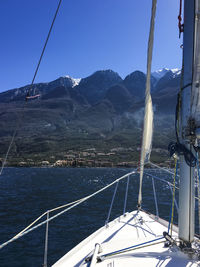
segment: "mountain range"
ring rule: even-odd
[[[73,151],[77,153],[89,149],[94,149],[104,153],[120,147],[126,149],[131,147],[134,151],[127,156],[122,154],[122,159],[129,160],[137,158],[134,152],[140,145],[143,120],[146,76],[142,71],[136,71],[130,74],[123,79],[115,72],[111,70],[100,70],[85,78],[79,79],[74,79],[68,76],[62,77],[48,83],[40,83],[10,90],[0,94],[0,126],[1,130],[0,151],[0,157],[3,158],[16,125],[20,120],[20,126],[11,153],[11,159],[30,160],[60,159],[69,151]],[[175,109],[177,94],[180,83],[180,70],[176,69],[165,69],[152,73],[151,80],[151,88],[153,105],[155,114],[154,137],[154,147],[165,151],[170,138],[173,138],[174,130],[173,131]],[[30,98],[25,102],[27,94]]]

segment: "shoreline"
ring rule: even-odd
[[[123,168],[132,169],[136,169],[138,168],[138,164],[133,165],[129,164],[108,164],[99,166],[83,165],[78,165],[74,166],[70,165],[57,165],[51,164],[47,165],[37,164],[22,164],[18,163],[20,164],[9,164],[4,167],[5,168],[56,168],[54,169],[59,168]],[[159,163],[161,162],[154,162],[157,166],[162,167],[169,168],[174,168],[173,161],[170,165],[169,162],[165,163],[166,162]],[[153,167],[148,164],[144,167],[148,169],[153,169]]]

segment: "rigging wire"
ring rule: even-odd
[[[159,169],[168,173],[172,175],[173,175],[175,174],[171,171],[169,171],[171,170],[164,167],[160,167],[160,166],[156,164],[151,162],[150,160],[148,163],[149,165],[150,163],[150,165]]]
[[[13,133],[12,137],[10,142],[4,159],[2,164],[0,172],[0,176],[1,176],[3,171],[8,157],[12,146],[19,129],[21,125],[24,115],[26,105],[27,101],[30,97],[31,90],[32,88],[36,77],[42,60],[47,44],[53,28],[60,6],[62,2],[62,0],[59,0],[59,2],[57,6],[56,11],[53,18],[51,25],[46,38],[41,54],[35,71],[33,77],[31,84],[27,91],[24,104],[23,103],[21,114],[18,119],[15,130]]]
[[[52,29],[53,27],[58,13],[62,0],[60,0],[57,7],[55,14],[50,27],[48,34],[46,38],[45,45],[44,43],[43,49],[38,62],[34,75],[32,81],[31,85],[33,85],[34,82],[39,68],[44,54],[49,38],[52,31]]]

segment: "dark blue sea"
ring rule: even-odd
[[[0,178],[0,242],[1,244],[11,238],[44,212],[55,207],[75,200],[90,194],[101,188],[123,175],[131,171],[131,169],[92,168],[5,168],[3,174]],[[50,266],[77,244],[104,224],[106,220],[115,185],[112,187],[57,218],[49,223],[49,237],[48,260],[48,266]],[[32,267],[42,266],[44,253],[45,225],[39,228],[5,247],[0,250],[0,267],[7,267],[18,266],[23,267]],[[171,201],[172,197],[168,186],[156,180],[155,184],[157,195],[160,216],[169,221]],[[143,209],[147,210],[155,214],[155,205],[152,186],[152,181],[150,175],[145,175],[143,186]],[[122,180],[119,184],[111,215],[111,220],[122,214],[123,210],[126,187],[126,180]],[[127,211],[135,210],[137,205],[138,185],[138,174],[130,176],[127,205]],[[147,170],[147,172],[172,182],[174,177],[157,170]],[[177,216],[175,216],[175,222],[177,222]]]

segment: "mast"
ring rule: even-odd
[[[183,67],[182,71],[183,79],[180,95],[180,109],[181,107],[179,137],[178,144],[181,148],[180,163],[180,180],[179,203],[179,216],[178,220],[179,232],[179,237],[185,245],[190,245],[194,238],[195,195],[194,176],[194,166],[196,151],[195,153],[194,147],[197,141],[198,137],[199,126],[195,116],[200,114],[196,114],[197,108],[197,99],[195,105],[195,112],[191,111],[194,109],[194,98],[195,94],[199,99],[199,90],[200,92],[197,68],[199,55],[200,51],[198,47],[200,36],[198,25],[199,23],[199,13],[200,0],[184,0],[184,26],[183,49]]]

